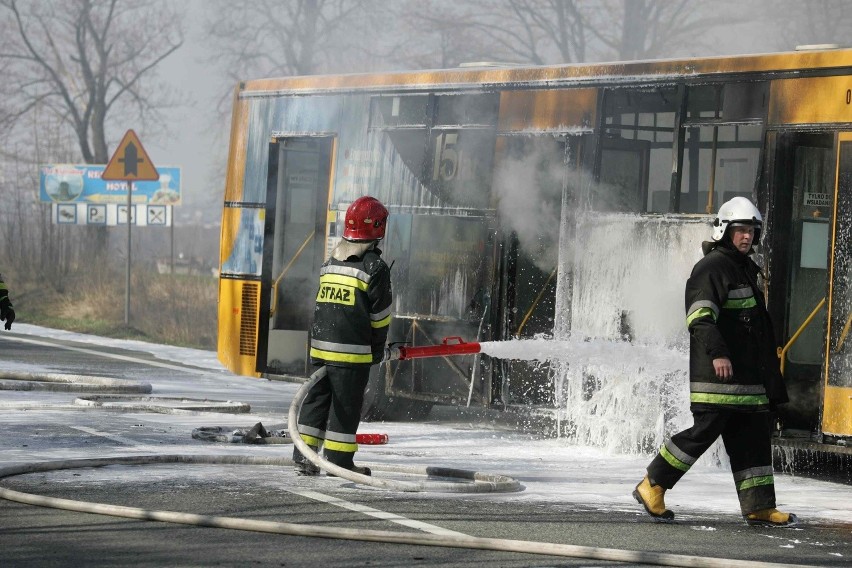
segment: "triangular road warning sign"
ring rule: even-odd
[[[140,142],[133,129],[127,131],[101,176],[102,180],[119,181],[155,181],[159,179],[159,174]]]

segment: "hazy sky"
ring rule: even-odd
[[[213,210],[220,205],[224,182],[223,175],[225,170],[223,162],[227,156],[227,135],[229,124],[221,125],[222,121],[228,122],[229,118],[219,117],[216,105],[225,92],[230,93],[232,85],[225,83],[223,70],[212,67],[206,60],[208,43],[203,34],[205,8],[203,0],[182,0],[186,11],[184,44],[160,65],[160,78],[172,89],[188,102],[166,112],[170,131],[164,136],[152,130],[140,132],[140,139],[155,165],[182,167],[182,187],[185,211],[191,206],[208,206],[213,195]]]
[[[222,199],[230,117],[219,114],[217,105],[222,98],[229,98],[234,85],[228,81],[224,70],[209,63],[209,51],[214,42],[204,36],[205,19],[211,18],[209,11],[213,5],[202,0],[183,0],[180,4],[186,15],[184,22],[185,44],[160,65],[160,77],[177,95],[185,99],[186,103],[166,113],[170,131],[164,134],[129,124],[126,128],[136,128],[142,142],[156,165],[182,167],[184,205],[178,213],[188,213],[191,208],[204,208],[208,218],[216,214]],[[785,42],[760,31],[766,24],[741,18],[739,25],[714,29],[707,55],[775,51],[783,44],[785,49],[794,49],[796,40]],[[117,144],[125,128],[122,124],[112,143]],[[227,17],[226,13],[212,17]]]

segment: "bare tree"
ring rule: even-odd
[[[168,100],[168,94],[145,84],[153,76],[158,64],[183,44],[181,23],[168,3],[158,1],[86,0],[23,2],[16,0],[0,0],[0,11],[6,23],[0,51],[0,60],[8,67],[1,93],[7,102],[1,110],[0,123],[9,128],[36,110],[47,110],[72,128],[76,135],[81,157],[87,163],[106,163],[109,158],[107,139],[110,117],[119,116],[125,121],[134,116],[144,122],[151,114],[155,115]]]
[[[633,60],[712,52],[711,40],[701,41],[708,31],[735,20],[729,9],[734,5],[724,0],[710,4],[692,0],[473,0],[465,2],[410,0],[405,6],[406,15],[417,23],[412,26],[416,38],[440,35],[444,43],[451,45],[473,43],[486,59],[535,64],[583,62],[608,59]]]
[[[722,25],[735,23],[736,19],[731,10],[733,4],[724,1],[711,3],[698,0],[602,0],[596,3],[588,29],[602,45],[598,58],[611,57],[623,61],[669,57],[714,52],[714,48],[703,40],[708,31]]]
[[[408,1],[388,4],[388,23],[383,45],[374,45],[373,49],[388,65],[410,69],[439,68],[450,68],[466,62],[513,58],[507,52],[499,51],[496,46],[478,26],[481,12],[477,3],[452,3],[441,0],[406,0]]]
[[[773,49],[792,50],[798,45],[835,44],[842,46],[850,45],[849,35],[852,30],[852,11],[847,0],[812,0],[805,2],[790,0],[782,0],[778,2],[762,2],[754,7],[770,22],[774,24]]]
[[[581,12],[580,3],[573,0],[469,0],[464,2],[410,0],[395,4],[394,15],[403,34],[395,43],[391,55],[408,67],[452,67],[467,61],[497,61],[513,63],[543,64],[584,60],[586,49],[586,20]]]
[[[480,2],[480,17],[477,26],[501,49],[511,54],[520,62],[537,64],[579,62],[586,61],[588,19],[580,2],[573,0],[489,0]]]
[[[73,231],[78,228],[52,224],[50,204],[37,202],[33,188],[38,186],[38,173],[34,165],[39,159],[41,150],[60,161],[69,161],[76,153],[74,140],[69,131],[59,128],[59,121],[56,117],[40,118],[29,116],[24,126],[32,133],[33,144],[19,142],[6,145],[6,151],[0,158],[0,192],[3,196],[4,206],[0,211],[0,266],[16,275],[19,281],[28,279],[61,290],[66,283],[65,277],[76,268],[83,253],[79,238],[73,238]]]
[[[347,46],[351,28],[359,22],[365,0],[212,0],[207,28],[212,50],[211,60],[223,67],[233,83],[250,77],[306,75],[324,71],[343,70],[341,53]]]

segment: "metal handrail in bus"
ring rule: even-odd
[[[394,395],[402,395],[415,400],[422,400],[434,402],[434,397],[428,395],[405,390],[394,387],[394,383],[400,367],[398,365],[392,372],[388,369],[390,376],[390,381],[387,386],[387,394]],[[413,345],[416,341],[418,331],[421,334],[427,339],[428,343],[433,345],[437,343],[418,323],[417,318],[411,318],[412,320],[409,330],[405,337],[406,343],[410,338]],[[465,387],[471,387],[468,381],[472,382],[474,378],[472,373],[470,378],[450,357],[441,357],[462,381]]]
[[[780,360],[780,370],[783,376],[785,369],[785,356],[788,351],[803,332],[805,328],[809,325],[816,315],[819,310],[823,307],[826,301],[825,296],[812,311],[789,340],[785,346],[777,348],[777,353]]]
[[[315,231],[311,231],[302,244],[274,282],[272,288],[272,297],[270,311],[270,318],[274,315],[277,308],[277,288],[281,280],[299,257],[307,245],[311,240],[314,237]]]
[[[716,166],[718,139],[718,126],[713,125],[713,134],[712,147],[711,162],[712,166],[710,170],[708,193],[708,200],[704,211],[708,214],[712,214],[714,210],[713,203],[715,190]]]
[[[558,267],[555,267],[548,278],[532,305],[524,317],[515,335],[516,338],[520,338],[520,335],[528,320],[542,298],[544,293],[546,290],[548,285],[555,275]]]
[[[842,348],[848,334],[852,325],[852,311],[849,315],[842,330],[839,338],[837,347],[835,348],[835,352],[839,353]]]
[[[435,344],[438,342],[432,337],[419,325],[417,320],[415,318],[412,322],[411,330],[412,332],[412,340],[416,339],[416,332],[420,332],[431,344]],[[442,357],[445,361],[465,383],[467,387],[468,376],[455,361],[448,357]]]

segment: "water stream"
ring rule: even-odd
[[[557,320],[553,337],[482,343],[482,352],[496,358],[551,362],[559,436],[573,443],[604,448],[615,453],[644,454],[654,452],[666,437],[690,425],[688,378],[688,337],[684,317],[684,286],[693,265],[701,258],[701,242],[709,237],[710,229],[706,219],[688,220],[613,214],[581,220],[571,245],[560,250],[560,281],[557,286],[556,310]],[[708,453],[708,460],[725,461],[717,448]]]

